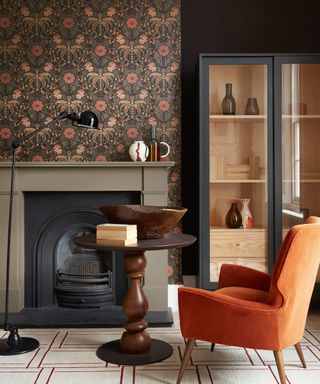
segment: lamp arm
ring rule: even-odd
[[[74,114],[69,114],[65,111],[60,114],[60,115],[49,122],[40,126],[40,127],[33,131],[27,134],[26,135],[19,139],[14,140],[12,143],[12,147],[17,148],[19,147],[21,143],[32,137],[45,128],[53,123],[65,118],[69,118],[72,120],[76,120],[74,116],[73,115],[78,116]]]

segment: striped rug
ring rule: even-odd
[[[157,383],[168,384],[175,383],[185,347],[185,341],[181,336],[178,326],[170,328],[148,328],[151,337],[169,342],[174,347],[174,353],[170,358],[163,362],[146,366],[124,367],[111,364],[107,364],[96,357],[96,348],[106,342],[120,337],[123,329],[30,329],[20,330],[21,336],[34,337],[40,341],[40,347],[35,351],[25,354],[7,357],[0,356],[0,384],[104,384],[108,383],[117,384],[148,384]],[[272,352],[259,350],[222,346],[217,344],[214,352],[210,352],[210,344],[203,342],[198,342],[192,354],[192,363],[187,367],[183,383],[220,384],[274,384],[279,383],[277,371]],[[301,344],[304,352],[308,368],[303,369],[294,348],[287,349],[284,354],[287,379],[287,384],[320,384],[320,330],[306,330]],[[0,337],[6,337],[6,332],[2,331]]]

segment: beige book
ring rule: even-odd
[[[108,239],[113,240],[111,239],[117,240],[121,240],[136,239],[137,237],[137,231],[131,231],[127,232],[125,231],[101,230],[97,228],[96,237],[102,239]]]
[[[124,246],[133,245],[137,244],[137,239],[119,239],[115,240],[107,239],[98,239],[97,237],[97,244],[101,245],[110,246]]]

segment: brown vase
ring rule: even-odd
[[[241,215],[239,211],[236,203],[232,203],[230,208],[228,212],[227,213],[225,220],[225,223],[228,228],[238,228],[240,227],[242,223],[242,219]]]

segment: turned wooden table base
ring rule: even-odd
[[[145,251],[162,249],[179,248],[191,245],[197,239],[193,236],[184,234],[172,234],[162,239],[139,240],[136,245],[126,246],[113,246],[106,244],[96,242],[95,235],[85,235],[75,239],[74,242],[81,247],[92,249],[109,250],[119,250],[127,252],[124,260],[126,273],[129,279],[129,287],[124,298],[122,307],[127,319],[124,325],[125,330],[120,340],[115,340],[104,344],[97,349],[97,356],[104,361],[121,365],[141,365],[155,363],[166,359],[172,355],[173,351],[171,345],[163,341],[151,338],[146,330],[148,325],[144,318],[148,311],[148,302],[141,285],[141,279],[144,277],[146,264]]]

